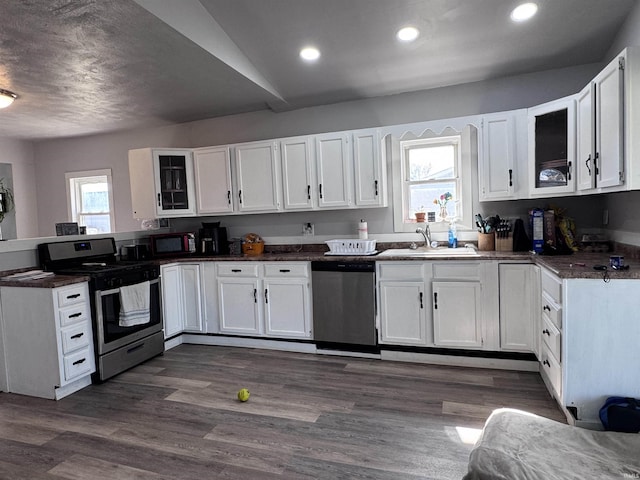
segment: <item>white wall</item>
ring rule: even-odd
[[[25,238],[38,236],[37,212],[35,187],[36,181],[36,173],[33,144],[27,141],[7,138],[0,138],[0,163],[7,163],[12,164],[13,186],[15,205],[16,231],[18,238]]]
[[[307,134],[398,124],[468,115],[526,107],[578,92],[601,68],[600,63],[417,92],[277,113],[265,111],[216,118],[167,127],[40,142],[35,145],[38,205],[38,228],[40,236],[53,235],[55,222],[68,221],[64,179],[65,172],[81,170],[111,168],[113,173],[116,231],[139,230],[139,224],[132,219],[128,172],[127,153],[129,149],[143,147],[195,147]],[[391,207],[387,208],[344,212],[315,212],[261,216],[224,217],[238,232],[255,231],[277,231],[281,235],[294,235],[301,231],[301,222],[315,222],[318,235],[354,234],[353,223],[366,214],[371,233],[392,233]],[[178,228],[185,222],[173,221]]]

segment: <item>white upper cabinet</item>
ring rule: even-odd
[[[312,209],[314,205],[313,200],[316,196],[317,188],[313,179],[313,164],[312,159],[313,137],[300,137],[282,140],[280,143],[280,150],[283,184],[283,206],[284,210],[308,210]]]
[[[129,151],[129,167],[133,217],[140,219],[147,219],[165,217],[179,217],[194,216],[196,212],[195,204],[193,163],[191,151],[182,149],[159,149],[144,148]]]
[[[194,158],[197,210],[198,214],[210,214],[229,213],[234,211],[231,176],[230,152],[228,147],[209,147],[194,150]]]
[[[595,188],[596,176],[597,171],[595,153],[595,117],[593,113],[593,107],[594,85],[591,83],[580,92],[576,98],[576,118],[577,140],[576,150],[577,166],[577,190],[583,191]]]
[[[239,212],[259,212],[278,211],[280,206],[278,182],[278,170],[279,164],[277,153],[276,142],[272,141],[241,144],[234,147],[235,157],[238,208]]]
[[[510,200],[526,196],[526,169],[518,165],[519,150],[523,150],[526,143],[526,110],[516,110],[482,116],[482,144],[479,162],[479,201]]]
[[[353,133],[353,155],[355,198],[355,205],[359,207],[382,206],[386,206],[386,169],[384,163],[384,159],[381,153],[381,149],[379,132],[375,129],[357,131]]]
[[[351,168],[351,157],[349,147],[349,135],[343,131],[337,133],[325,134],[316,136],[316,158],[318,189],[318,208],[342,208],[351,206],[350,172]]]
[[[528,109],[528,134],[530,195],[535,196],[553,196],[575,192],[576,176],[576,143],[575,96],[570,96]]]

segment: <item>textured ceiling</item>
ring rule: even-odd
[[[20,95],[14,104],[0,113],[0,136],[35,139],[72,136],[189,121],[268,108],[276,111],[443,86],[553,68],[601,61],[635,2],[631,0],[540,0],[540,14],[527,24],[514,24],[507,19],[514,0],[200,0],[0,0],[0,86]],[[408,23],[418,26],[423,33],[416,43],[401,46],[393,38],[398,27]],[[301,64],[297,56],[300,46],[311,42],[322,49],[322,59],[314,65]]]

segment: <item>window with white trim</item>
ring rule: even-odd
[[[85,226],[88,234],[97,234],[112,233],[114,229],[113,201],[111,169],[66,173],[67,192],[69,219],[73,222],[77,222],[79,226]]]

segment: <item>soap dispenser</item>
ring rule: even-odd
[[[452,219],[449,224],[448,237],[448,247],[451,248],[457,248],[457,227],[455,221],[455,219]]]

